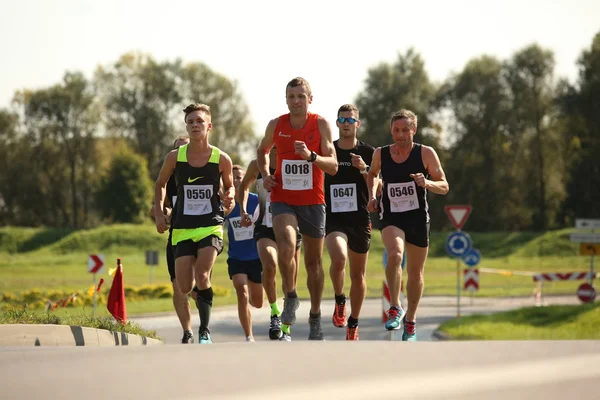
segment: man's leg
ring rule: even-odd
[[[173,293],[173,305],[181,325],[183,332],[182,343],[194,343],[193,335],[191,327],[191,314],[190,305],[187,296],[179,291],[179,289],[176,283],[175,262],[174,250],[171,244],[171,235],[169,238],[166,248],[166,257],[169,275],[172,283]]]
[[[357,253],[349,249],[349,263],[351,282],[350,296],[351,304],[351,309],[350,318],[351,318],[357,321],[367,292],[366,281],[366,269],[368,261],[368,253]]]
[[[282,285],[286,290],[284,301],[284,309],[281,316],[282,322],[288,325],[292,325],[296,319],[295,313],[299,306],[299,301],[297,297],[295,277],[297,265],[295,260],[297,220],[294,214],[277,214],[273,218],[273,227],[277,243],[278,251],[278,262],[282,278]]]
[[[407,263],[407,296],[408,302],[405,320],[407,321],[414,322],[416,318],[416,313],[424,288],[424,268],[428,253],[428,247],[419,247],[406,242],[406,251],[408,256]]]
[[[335,305],[332,320],[334,326],[338,327],[342,327],[346,326],[346,297],[344,293],[345,267],[347,256],[347,237],[344,233],[335,231],[327,235],[325,241],[331,261],[330,270],[330,276],[334,290],[335,300]]]
[[[400,321],[404,315],[404,311],[401,306],[400,301],[400,292],[402,276],[401,264],[405,245],[405,235],[404,231],[394,226],[387,226],[382,231],[382,240],[388,255],[388,260],[386,268],[386,276],[387,282],[390,292],[390,308],[388,311],[388,320],[385,325],[386,329],[391,330],[399,329],[400,325]]]
[[[194,273],[196,281],[197,291],[197,303],[200,315],[199,341],[201,344],[208,343],[212,343],[210,336],[209,326],[212,308],[213,298],[213,292],[210,280],[211,272],[218,253],[217,249],[212,246],[198,248],[197,252],[198,256],[194,265]]]
[[[258,240],[257,245],[258,254],[263,267],[263,281],[262,283],[270,305],[275,304],[276,306],[277,296],[277,282],[276,278],[277,262],[278,253],[277,252],[277,244],[272,240],[268,238],[262,238]]]
[[[280,317],[281,312],[277,303],[277,281],[276,277],[277,265],[277,244],[272,240],[268,238],[260,238],[257,243],[257,247],[263,270],[262,285],[267,296],[270,308],[270,314],[269,337],[272,341],[280,338],[282,334],[282,325]]]
[[[185,295],[189,294],[192,290],[194,286],[194,264],[196,260],[196,256],[184,255],[176,258],[175,263],[176,278],[175,282],[178,289],[181,294]]]
[[[323,335],[321,327],[321,311],[320,309],[324,285],[324,273],[322,263],[322,255],[324,238],[313,238],[303,234],[304,249],[305,251],[304,259],[307,272],[307,284],[311,300],[311,308],[309,314],[309,323],[310,327],[309,340],[323,340]]]
[[[252,338],[252,318],[249,306],[248,278],[246,274],[240,273],[236,273],[232,278],[233,285],[236,291],[237,296],[238,312],[240,323],[246,337]]]

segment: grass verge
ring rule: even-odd
[[[600,302],[590,304],[578,305],[567,305],[540,307],[529,307],[516,310],[485,315],[474,315],[450,320],[440,325],[439,330],[450,335],[454,340],[569,340],[600,339]]]
[[[93,317],[84,313],[62,313],[64,314],[34,312],[26,309],[13,309],[0,313],[0,324],[42,324],[65,325],[86,327],[111,331],[116,332],[128,333],[155,339],[162,340],[155,331],[142,329],[138,324],[130,322],[124,325],[117,322],[111,317],[107,316],[101,316]]]

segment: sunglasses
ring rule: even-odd
[[[338,123],[343,124],[346,122],[347,122],[352,125],[356,123],[358,120],[354,118],[350,117],[338,117],[337,120]]]

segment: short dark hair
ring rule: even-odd
[[[358,118],[359,115],[359,111],[357,107],[355,105],[351,104],[343,104],[338,110],[338,117],[341,112],[348,112],[348,111],[357,113],[356,114]]]
[[[390,122],[390,127],[397,120],[403,119],[407,119],[411,127],[415,129],[416,131],[418,123],[418,119],[417,115],[413,112],[409,110],[405,109],[401,109],[401,110],[395,112],[392,116]]]
[[[305,87],[309,96],[313,93],[312,92],[310,85],[307,80],[301,77],[297,77],[293,79],[286,85],[286,91],[288,87],[292,87],[303,86]]]
[[[183,113],[184,111],[184,122],[188,123],[187,122],[187,116],[191,113],[195,111],[201,111],[205,113],[206,115],[211,116],[210,106],[204,104],[198,103],[193,103],[184,108]]]
[[[244,174],[245,172],[244,168],[241,165],[235,164],[232,167],[232,171],[235,170],[239,170],[243,172]]]

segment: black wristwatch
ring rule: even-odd
[[[317,157],[317,153],[313,151],[312,150],[310,156],[309,160],[306,161],[311,162],[312,162],[316,161]]]

